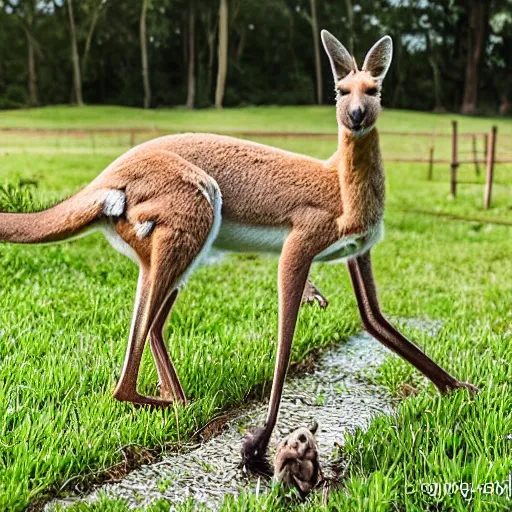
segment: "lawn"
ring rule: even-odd
[[[149,129],[175,131],[213,131],[217,132],[248,131],[277,131],[336,133],[332,106],[251,107],[219,110],[212,109],[190,110],[182,108],[147,110],[136,108],[112,106],[89,106],[79,109],[64,105],[32,109],[6,111],[0,112],[0,128],[63,129],[75,128],[88,129],[106,128],[111,129]],[[487,132],[492,124],[496,124],[502,133],[512,134],[512,119],[506,118],[467,117],[450,114],[435,114],[402,110],[385,110],[379,124],[381,130],[405,132],[409,131],[430,132],[437,129],[441,134],[450,132],[450,120],[455,119],[459,120],[461,132]]]
[[[168,329],[170,352],[192,404],[184,409],[150,411],[115,402],[110,396],[123,362],[137,273],[133,264],[112,250],[99,234],[71,243],[41,247],[0,245],[0,510],[21,510],[34,500],[50,496],[70,479],[74,483],[123,459],[129,446],[138,445],[159,451],[177,445],[222,409],[243,402],[249,390],[272,377],[277,315],[276,259],[233,255],[217,265],[198,268],[180,298]],[[388,208],[386,214],[386,239],[373,251],[383,310],[391,316],[441,319],[445,325],[436,340],[410,328],[405,331],[456,376],[480,386],[483,391],[471,402],[463,392],[442,399],[410,366],[394,358],[384,364],[377,378],[393,392],[405,381],[419,388],[420,394],[402,401],[396,417],[375,420],[369,431],[351,437],[342,455],[351,462],[344,488],[331,494],[329,506],[344,510],[467,510],[468,504],[460,492],[435,498],[422,491],[422,484],[466,481],[475,485],[505,480],[512,469],[511,363],[512,227],[486,223],[493,220],[512,222],[511,178],[507,167],[501,166],[493,210],[481,211],[482,185],[462,185],[457,200],[448,200],[448,170],[438,165],[433,182],[425,181],[425,165],[388,164]],[[155,127],[172,130],[283,130],[332,132],[335,128],[332,108],[262,108],[189,112],[184,110],[146,111],[114,107],[77,109],[59,107],[4,113],[0,116],[1,127]],[[46,204],[71,194],[98,174],[116,155],[112,154],[11,152],[0,155],[1,183],[36,180],[32,202]],[[311,308],[302,309],[292,359],[299,361],[315,348],[341,342],[361,328],[344,267],[320,264],[313,269],[313,279],[331,301],[327,311]],[[382,128],[421,131],[449,125],[450,117],[389,110],[383,116]],[[226,510],[269,509],[290,505],[278,490],[266,498],[244,497],[226,502]],[[324,158],[334,150],[331,141],[268,139],[271,144]],[[510,509],[511,500],[476,492],[470,495],[475,510]],[[512,131],[510,121],[466,117],[461,123],[470,130],[485,130],[496,121],[502,129]],[[141,387],[155,393],[156,373],[146,353]],[[445,215],[470,216],[478,221],[466,222],[417,213],[418,209]],[[314,510],[324,507],[320,497],[314,497],[303,507]],[[121,504],[104,502],[96,510],[124,510]],[[0,210],[23,203],[10,204],[0,196]],[[472,181],[474,171],[468,167],[461,171]]]

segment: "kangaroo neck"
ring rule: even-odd
[[[357,136],[342,126],[339,132],[338,151],[338,160],[337,164],[340,184],[343,214],[347,225],[359,226],[363,229],[380,221],[383,215],[385,196],[384,172],[380,150],[378,133],[376,127],[361,135]]]

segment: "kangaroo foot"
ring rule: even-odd
[[[327,300],[310,280],[308,280],[304,289],[302,300],[302,304],[313,305],[316,301],[322,309],[326,309],[328,305],[328,301]]]

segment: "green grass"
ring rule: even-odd
[[[222,408],[242,402],[248,390],[272,376],[277,316],[275,259],[233,255],[216,266],[198,268],[177,304],[168,330],[170,352],[192,404],[183,410],[150,411],[115,402],[111,394],[122,365],[137,275],[135,266],[109,248],[101,236],[95,235],[72,243],[45,247],[0,245],[0,510],[23,510],[33,499],[45,497],[71,478],[77,480],[123,459],[122,448],[132,443],[160,450],[185,439]],[[448,201],[447,168],[437,167],[434,182],[427,182],[423,165],[389,164],[388,172],[388,204],[385,241],[374,249],[376,272],[384,311],[391,316],[441,319],[445,326],[435,340],[411,328],[404,330],[456,376],[479,385],[483,390],[471,403],[463,393],[443,398],[405,363],[394,358],[383,365],[377,378],[393,392],[404,381],[419,387],[420,395],[402,401],[396,417],[375,420],[369,431],[351,437],[342,455],[351,463],[344,489],[331,493],[329,507],[341,510],[466,510],[468,506],[459,493],[436,499],[421,491],[421,483],[464,481],[476,484],[505,479],[512,468],[512,442],[505,437],[512,432],[511,366],[512,228],[485,224],[485,219],[512,221],[509,175],[501,174],[492,211],[481,211],[482,186],[462,185],[457,201]],[[106,122],[128,126],[180,118],[182,126],[229,130],[232,123],[255,121],[250,129],[266,128],[277,119],[299,131],[309,130],[309,120],[317,118],[316,129],[324,125],[322,109],[274,108],[192,113],[181,110],[148,113],[131,109],[89,107],[82,110],[59,108],[3,113],[0,124],[18,122],[36,126],[54,123],[94,126]],[[105,154],[33,154],[20,152],[0,155],[1,182],[14,184],[21,179],[38,181],[32,200],[22,193],[7,201],[0,192],[0,209],[27,208],[27,202],[49,203],[70,194],[98,174],[113,158]],[[314,266],[313,279],[331,301],[326,313],[314,308],[302,309],[292,356],[297,362],[314,348],[342,341],[361,327],[344,267],[335,265]],[[268,498],[246,496],[226,501],[225,510],[322,509],[321,497],[313,497],[303,506],[295,506],[277,489]],[[331,152],[331,142],[278,139],[275,144],[324,158]],[[508,509],[511,502],[475,493],[471,505],[476,510]],[[395,130],[437,122],[431,114],[403,113],[403,124],[396,123]],[[412,208],[477,217],[480,222],[459,222],[412,213]],[[155,393],[156,373],[146,353],[141,385],[147,392]],[[105,502],[92,508],[81,506],[77,510],[125,510],[122,504]],[[471,168],[461,171],[473,180]],[[468,119],[468,123],[485,123],[482,119]],[[153,510],[166,510],[164,503]]]
[[[80,108],[68,106],[52,106],[43,108],[6,111],[0,112],[0,128],[36,128],[40,129],[63,128],[122,128],[167,130],[172,131],[201,130],[216,131],[278,131],[336,133],[336,127],[333,106],[287,107],[251,107],[219,110],[211,109],[189,111],[183,108],[148,110],[115,106],[89,106]],[[512,134],[512,119],[502,118],[470,117],[451,114],[437,114],[390,109],[384,111],[379,124],[381,130],[430,132],[436,129],[441,133],[450,133],[451,128],[449,123],[453,119],[458,119],[460,132],[488,132],[492,124],[496,124],[501,132]]]

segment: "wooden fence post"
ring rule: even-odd
[[[430,180],[430,182],[433,178],[433,174],[434,156],[434,147],[433,144],[430,148],[429,161],[428,176],[428,180]]]
[[[92,150],[94,154],[96,153],[96,149],[95,136],[94,131],[91,130],[90,133],[90,137]]]
[[[451,174],[451,188],[450,186],[451,195],[454,199],[456,197],[457,181],[457,169],[459,165],[458,160],[458,149],[457,126],[457,122],[455,119],[452,123],[452,151]]]
[[[487,161],[488,153],[488,147],[489,137],[487,133],[486,132],[483,136],[484,148],[484,160]]]
[[[435,143],[436,131],[434,130],[432,133],[431,141],[431,145],[429,149],[429,163],[427,179],[431,181],[433,178],[434,153]]]
[[[130,147],[134,147],[135,145],[135,133],[132,129],[130,136]]]
[[[480,169],[478,161],[477,144],[477,136],[473,134],[472,139],[472,144],[473,156],[475,167],[475,171],[477,176],[481,175],[480,174]]]
[[[496,144],[497,132],[497,127],[493,125],[488,142],[487,156],[486,171],[486,181],[484,201],[484,209],[489,209],[491,202],[492,188],[494,171],[495,157]]]

